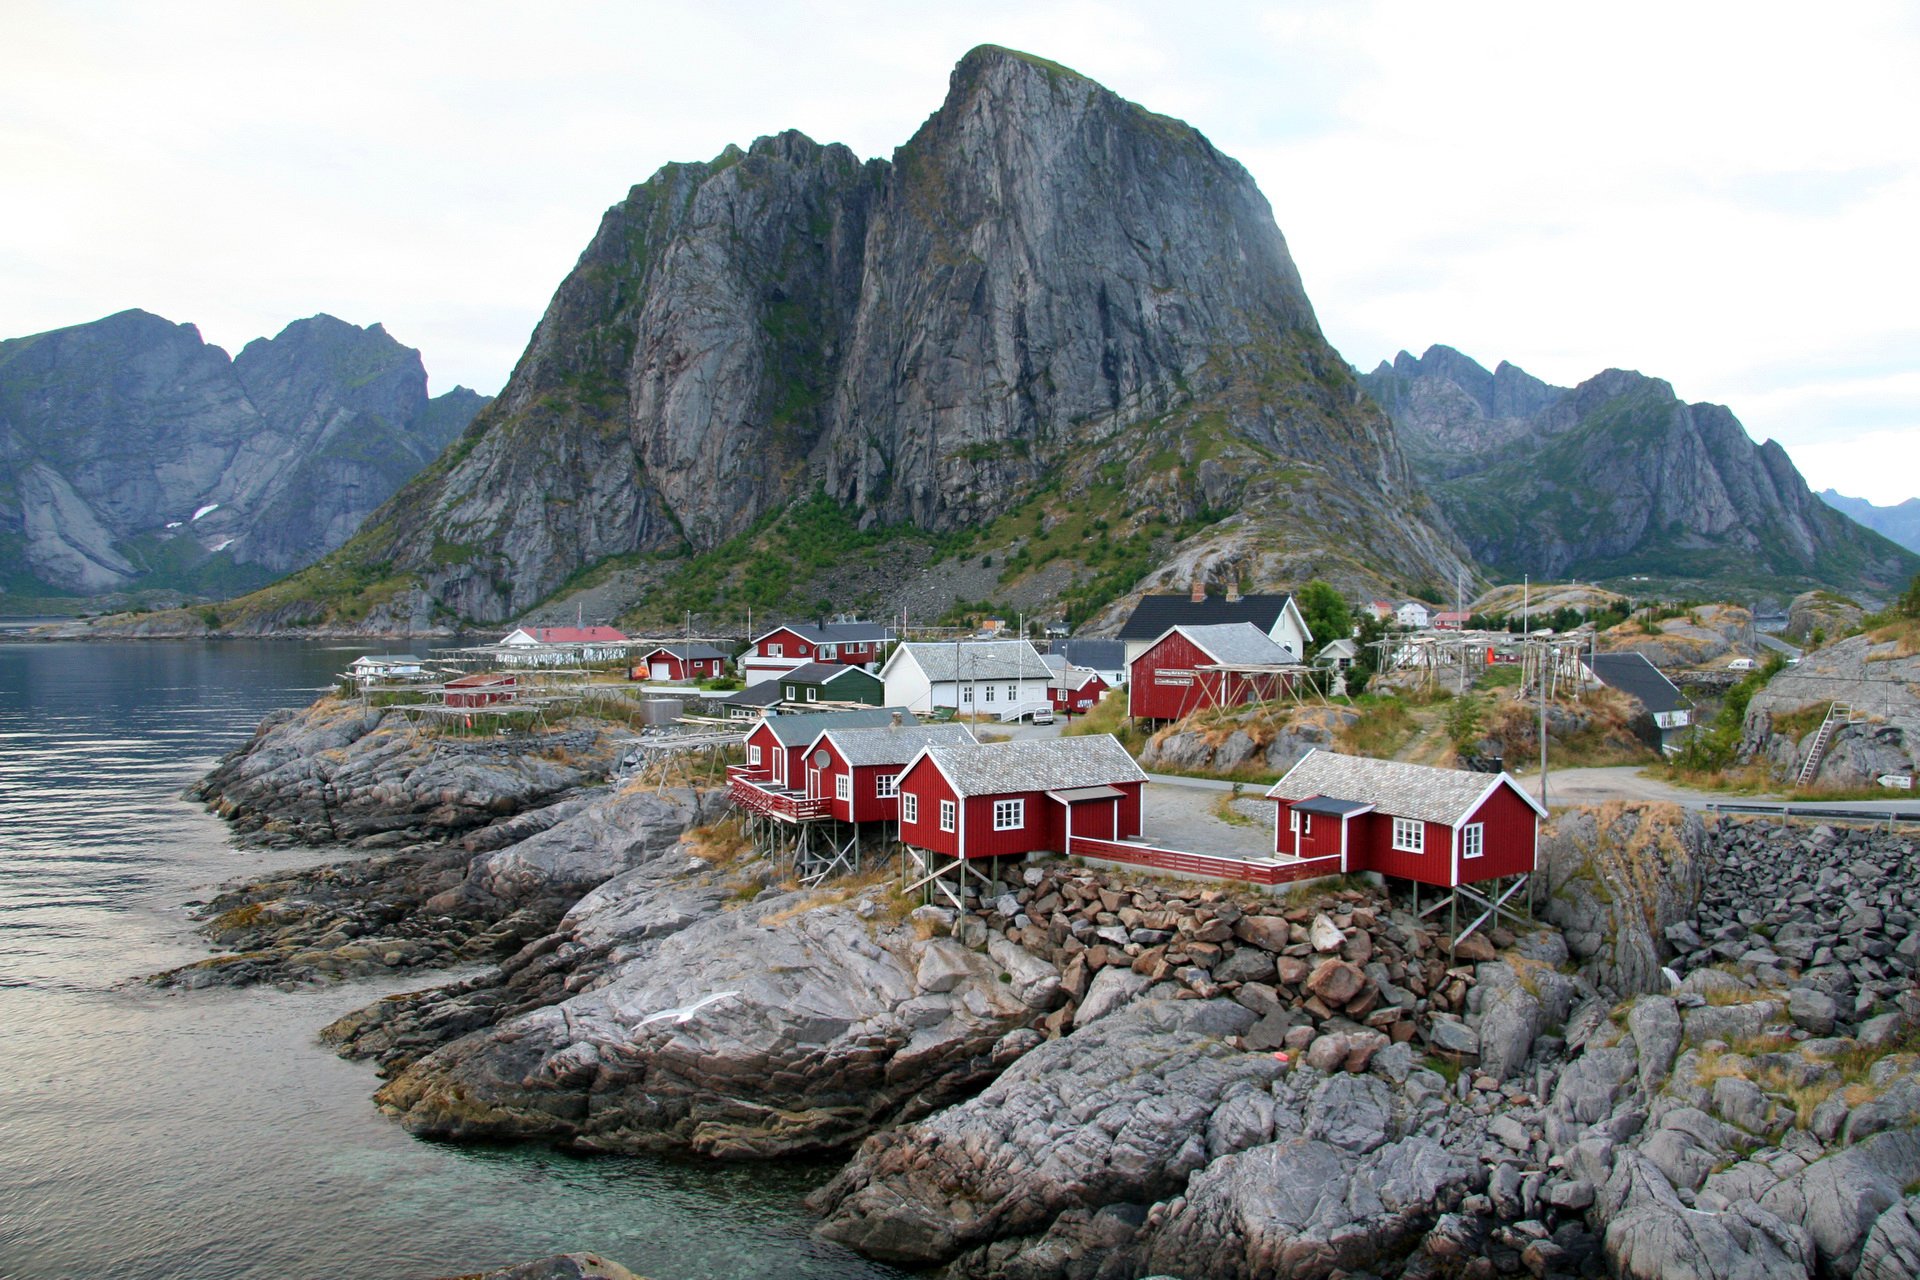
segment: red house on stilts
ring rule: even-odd
[[[1243,622],[1217,625],[1178,625],[1169,628],[1133,660],[1129,667],[1129,716],[1152,721],[1175,721],[1205,707],[1233,707],[1285,696],[1296,674],[1306,669],[1284,648],[1253,624]]]
[[[826,801],[826,815],[845,823],[893,822],[898,818],[898,784],[903,768],[926,748],[977,745],[970,728],[959,724],[910,725],[905,723],[872,728],[830,728],[820,733],[805,751],[808,794]]]

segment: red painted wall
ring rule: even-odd
[[[1142,653],[1129,667],[1129,715],[1138,718],[1172,720],[1182,718],[1201,705],[1201,685],[1194,667],[1213,661],[1182,635],[1175,632]]]
[[[1077,714],[1091,710],[1110,688],[1101,677],[1095,676],[1079,689],[1050,688],[1049,694],[1054,710],[1061,713],[1070,711]]]
[[[949,856],[959,856],[959,832],[944,832],[939,829],[939,802],[943,799],[956,799],[954,791],[930,760],[923,759],[909,770],[901,785],[901,794],[912,793],[918,797],[918,821],[913,823],[901,822],[901,838],[903,843]]]
[[[1446,886],[1452,884],[1451,875],[1453,829],[1443,823],[1425,823],[1425,848],[1420,855],[1392,849],[1393,815],[1376,811],[1353,820],[1349,859],[1349,871],[1367,870],[1431,885]]]
[[[1509,785],[1502,783],[1466,821],[1483,824],[1485,854],[1479,859],[1461,859],[1460,878],[1463,883],[1530,872],[1534,869],[1537,832],[1537,814]]]

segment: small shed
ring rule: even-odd
[[[728,655],[712,645],[694,642],[659,645],[643,654],[630,671],[630,680],[683,681],[717,678],[725,673]]]
[[[1067,665],[1050,683],[1050,693],[1055,714],[1083,714],[1091,710],[1111,687],[1099,672]]]
[[[381,654],[358,657],[350,665],[350,674],[357,684],[364,686],[389,680],[420,680],[424,673],[423,659],[411,654]]]
[[[513,702],[518,694],[518,677],[508,672],[479,672],[447,681],[443,687],[444,704],[452,708],[480,708]]]
[[[751,777],[788,790],[804,791],[806,782],[805,751],[822,732],[831,728],[860,728],[879,727],[896,722],[908,725],[918,723],[901,709],[876,709],[770,716],[761,719],[745,734],[746,770]]]

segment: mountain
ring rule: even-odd
[[[1403,352],[1361,379],[1397,425],[1409,461],[1478,561],[1505,574],[1606,580],[1644,576],[1670,588],[1763,591],[1785,596],[1814,586],[1874,594],[1896,589],[1920,569],[1920,559],[1816,500],[1783,449],[1771,440],[1756,446],[1731,411],[1719,405],[1683,403],[1665,381],[1611,369],[1571,389],[1553,387],[1504,362],[1491,372],[1455,350],[1437,345],[1418,358]]]
[[[1862,499],[1845,496],[1830,488],[1818,494],[1822,501],[1858,523],[1881,534],[1911,551],[1920,552],[1920,498],[1909,498],[1898,504],[1882,507]]]
[[[462,387],[430,400],[419,353],[396,342],[378,325],[363,329],[323,314],[292,323],[273,339],[254,340],[232,359],[189,326],[131,309],[94,322],[0,343],[0,562],[0,588],[16,595],[68,595],[145,588],[229,593],[303,566],[346,540],[364,517],[453,440],[486,400]]]
[[[552,301],[506,387],[447,455],[398,494],[353,542],[309,572],[238,605],[254,621],[319,616],[407,623],[506,619],[614,571],[632,581],[640,615],[853,604],[889,604],[964,550],[993,567],[977,587],[1002,599],[1079,597],[1085,608],[1153,583],[1200,573],[1283,587],[1312,572],[1368,584],[1450,582],[1465,560],[1413,482],[1390,425],[1323,337],[1270,208],[1245,170],[1186,124],[1148,112],[1056,63],[984,46],[957,64],[944,105],[886,162],[786,131],[702,163],[668,164],[611,209]]]

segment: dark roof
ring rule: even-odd
[[[1602,684],[1627,694],[1641,702],[1649,712],[1658,713],[1684,709],[1692,705],[1674,684],[1642,654],[1635,651],[1593,655],[1588,664]]]
[[[777,680],[767,680],[729,694],[716,700],[722,705],[753,707],[771,707],[783,700],[783,693]]]
[[[1064,657],[1071,666],[1101,670],[1121,671],[1126,668],[1125,643],[1120,639],[1075,638],[1062,641],[1053,645],[1050,652]]]
[[[858,673],[872,679],[871,674],[856,666],[838,663],[807,662],[776,677],[781,682],[823,685],[836,678],[852,673]]]
[[[1231,602],[1223,596],[1210,596],[1195,603],[1188,594],[1144,595],[1118,634],[1120,640],[1153,641],[1171,627],[1179,625],[1214,625],[1248,622],[1269,633],[1292,596],[1285,594],[1248,595]]]
[[[807,624],[788,624],[773,628],[754,639],[755,644],[767,636],[782,630],[790,631],[813,644],[869,643],[886,641],[891,638],[891,629],[881,624],[856,622],[850,623]]]
[[[1368,802],[1317,796],[1295,802],[1291,806],[1292,810],[1303,813],[1318,814],[1340,817],[1371,811],[1375,806]]]
[[[703,642],[662,644],[650,649],[642,657],[650,657],[652,653],[664,651],[684,661],[711,659],[728,659],[731,655]]]

